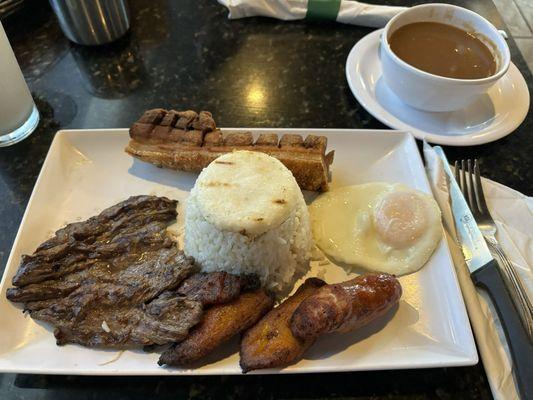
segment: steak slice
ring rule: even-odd
[[[33,255],[24,255],[18,271],[12,281],[13,285],[20,286],[41,282],[50,279],[55,279],[71,273],[91,267],[95,263],[108,261],[112,263],[119,256],[127,256],[132,253],[139,255],[148,248],[155,249],[172,246],[172,240],[167,236],[161,234],[171,220],[176,219],[176,208],[177,202],[163,197],[149,196],[134,196],[105,210],[98,215],[82,222],[72,223],[57,231],[54,236],[39,246]]]
[[[260,285],[259,278],[255,275],[237,276],[223,272],[197,273],[184,280],[178,288],[177,293],[190,299],[201,302],[204,306],[225,303],[239,296],[241,291],[257,289]]]
[[[184,255],[166,233],[166,226],[176,219],[176,202],[163,197],[147,196],[135,196],[105,210],[100,214],[85,221],[71,224],[57,231],[55,236],[40,245],[33,255],[23,257],[18,271],[12,282],[17,287],[8,289],[7,298],[12,301],[23,302],[31,317],[54,324],[57,344],[76,343],[92,347],[126,347],[169,343],[183,340],[190,328],[200,321],[202,314],[202,302],[178,294],[175,290],[183,280],[196,271],[193,259]]]
[[[161,345],[182,340],[188,335],[189,329],[200,321],[202,316],[202,304],[182,297],[158,297],[148,303],[131,304],[127,303],[109,307],[105,305],[99,307],[98,290],[89,292],[86,296],[82,294],[82,301],[92,303],[94,307],[88,307],[81,311],[83,315],[75,315],[71,320],[64,315],[72,315],[64,307],[73,303],[65,302],[58,308],[41,310],[29,313],[32,317],[51,323],[56,326],[54,333],[58,345],[70,343],[75,343],[90,347],[124,347],[148,345]]]

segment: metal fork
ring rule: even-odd
[[[468,159],[455,162],[455,176],[464,196],[467,201],[478,226],[488,245],[491,252],[499,262],[500,268],[506,279],[510,294],[513,299],[529,335],[530,339],[533,339],[533,308],[526,291],[510,260],[508,259],[496,238],[497,227],[488,210],[481,182],[478,160],[474,160]]]

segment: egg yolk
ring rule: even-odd
[[[393,192],[386,195],[376,206],[374,210],[374,224],[376,232],[384,243],[395,248],[404,248],[414,243],[427,229],[428,223],[426,203],[417,194],[406,192]]]

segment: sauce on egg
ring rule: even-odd
[[[377,182],[334,189],[318,197],[310,206],[310,212],[313,236],[316,244],[327,255],[337,261],[371,270],[400,275],[416,271],[424,265],[435,249],[442,235],[440,220],[440,210],[434,199],[429,195],[400,184]]]

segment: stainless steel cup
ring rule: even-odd
[[[129,28],[129,8],[126,0],[50,0],[50,3],[57,17],[62,30],[69,40],[82,45],[98,45],[112,42],[125,34]]]

